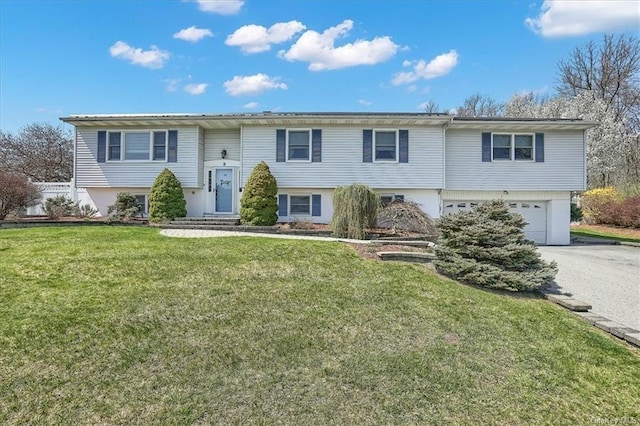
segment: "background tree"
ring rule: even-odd
[[[616,38],[612,35],[605,35],[600,43],[590,42],[582,46],[576,47],[569,57],[558,64],[558,82],[556,88],[560,96],[586,96],[595,102],[599,102],[600,113],[620,126],[622,130],[616,137],[614,154],[621,157],[614,171],[594,168],[590,172],[590,186],[606,186],[611,184],[623,187],[640,182],[640,41],[636,36],[622,35]],[[590,135],[590,148],[593,153],[611,154],[611,141],[607,132],[599,132],[606,138],[601,140],[597,130]]]
[[[158,176],[155,180],[150,191],[149,198],[149,220],[153,222],[160,222],[164,220],[172,220],[178,217],[183,217],[187,215],[186,204],[183,190],[180,182],[174,174],[169,169],[165,168]]]
[[[254,167],[254,168],[248,179],[242,195],[240,213],[241,219],[241,223],[249,225],[260,226],[272,226],[277,222],[278,216],[278,206],[276,197],[277,193],[277,182],[274,176],[272,175],[268,166],[263,160]]]
[[[40,201],[40,190],[24,176],[4,170],[0,167],[0,220],[4,220],[9,213],[16,212],[24,208],[35,205]]]
[[[549,263],[541,259],[534,244],[526,238],[523,230],[526,223],[521,215],[510,213],[507,204],[501,200],[493,200],[482,203],[472,211],[464,211],[454,214],[445,215],[436,222],[440,235],[439,243],[436,249],[437,260],[433,263],[441,273],[466,283],[490,288],[517,291],[533,290],[553,281],[557,272],[557,265],[553,262]]]
[[[0,169],[25,176],[35,182],[69,182],[73,176],[73,138],[71,133],[60,126],[56,127],[48,123],[34,123],[22,128],[18,134],[0,131]]]
[[[428,100],[421,105],[425,113],[434,114],[436,114],[441,112],[441,108],[440,107],[437,103],[432,100]]]
[[[504,104],[499,102],[487,95],[476,93],[465,99],[463,105],[455,109],[454,115],[460,117],[498,117],[503,115],[504,108]]]

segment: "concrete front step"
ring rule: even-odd
[[[234,217],[214,216],[210,217],[204,216],[206,217],[191,217],[177,218],[173,221],[170,222],[170,224],[183,225],[227,225],[232,226],[239,225],[240,221],[239,217]]]

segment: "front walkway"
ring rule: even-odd
[[[372,240],[358,240],[327,237],[311,236],[304,236],[281,234],[274,234],[247,232],[212,230],[186,229],[163,229],[160,234],[171,237],[184,238],[200,238],[223,237],[258,237],[271,238],[294,239],[308,240],[327,241],[342,242],[360,244],[368,244],[372,242]]]

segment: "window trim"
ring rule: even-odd
[[[379,193],[383,207],[390,204],[395,201],[401,200],[405,201],[405,197],[404,194],[396,193],[391,193],[385,192],[383,193]],[[385,204],[382,200],[382,198],[389,198],[389,196],[392,200]]]
[[[536,138],[535,133],[523,132],[516,132],[512,133],[502,132],[491,132],[491,162],[497,161],[498,162],[504,162],[508,161],[515,162],[535,162],[535,152]],[[531,136],[532,146],[531,145],[532,154],[531,159],[515,159],[515,140],[516,136]],[[508,159],[494,158],[494,135],[506,135],[510,136],[510,156]]]
[[[380,129],[373,129],[372,142],[372,163],[399,163],[399,129]],[[377,159],[377,148],[376,150],[377,142],[377,132],[384,133],[395,133],[395,146],[394,159]]]
[[[292,129],[286,128],[285,151],[285,162],[312,162],[312,129],[308,128],[290,128]],[[308,136],[308,154],[307,159],[289,159],[289,146],[290,140],[289,136],[290,132],[307,132]]]
[[[300,216],[305,217],[309,216],[310,218],[312,215],[312,194],[288,194],[288,217],[295,217]],[[308,213],[292,213],[292,197],[306,197],[308,200]]]
[[[168,162],[169,144],[169,129],[114,129],[106,131],[106,162],[149,163]],[[126,133],[149,133],[148,158],[146,159],[129,160],[125,159],[126,151]],[[154,159],[155,137],[156,133],[165,133],[165,147],[164,158]],[[120,133],[120,156],[116,159],[112,159],[110,156],[110,134]]]

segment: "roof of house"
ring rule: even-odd
[[[496,131],[523,128],[538,128],[564,130],[581,130],[596,126],[599,122],[585,121],[578,119],[557,119],[486,117],[453,117],[447,114],[435,113],[365,112],[276,112],[265,111],[260,113],[214,114],[163,113],[157,114],[120,114],[72,115],[59,118],[65,122],[78,126],[97,127],[165,126],[198,126],[208,129],[221,129],[238,128],[242,126],[271,126],[275,125],[288,126],[338,125],[377,126],[445,126],[458,129],[491,129]]]

